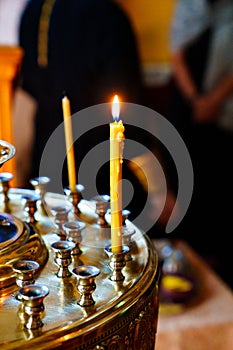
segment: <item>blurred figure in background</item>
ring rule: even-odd
[[[19,42],[24,51],[22,66],[20,87],[35,102],[36,108],[34,123],[32,130],[33,143],[24,144],[24,149],[32,149],[32,153],[29,172],[25,176],[20,187],[30,187],[29,179],[39,176],[40,161],[45,145],[56,128],[63,122],[62,101],[64,90],[70,101],[72,114],[91,106],[112,101],[113,97],[116,93],[120,96],[121,101],[134,103],[143,104],[143,86],[141,72],[141,64],[135,35],[130,21],[123,10],[114,1],[104,0],[31,0],[28,4],[22,16],[19,35]],[[74,143],[77,173],[84,156],[99,143],[109,139],[109,120],[106,124],[85,133]],[[126,160],[123,164],[123,176],[134,182],[134,201],[137,205],[133,204],[127,208],[135,215],[140,212],[139,201],[143,206],[147,196],[137,178],[128,167]],[[109,194],[109,164],[105,164],[99,173],[97,181],[99,194]],[[68,186],[67,168],[65,163],[63,171],[63,185]],[[25,115],[18,113],[18,121],[15,125],[16,133],[20,126],[20,121]],[[135,134],[133,128],[132,136],[138,135],[137,142],[143,142],[140,132]],[[18,172],[22,172],[23,154],[22,159],[17,161],[21,166]],[[125,137],[130,137],[131,132],[128,126]],[[18,137],[24,140],[24,136],[22,132]]]
[[[178,233],[191,243],[196,250],[204,256],[229,284],[233,287],[233,280],[231,268],[229,241],[228,237],[232,231],[231,214],[232,210],[228,200],[232,198],[232,175],[231,159],[233,128],[233,2],[229,0],[177,0],[172,26],[171,42],[173,70],[173,88],[170,109],[168,117],[181,134],[190,152],[194,169],[194,190],[192,202],[187,214],[178,229]]]
[[[28,187],[30,178],[38,176],[41,156],[49,138],[58,125],[63,122],[62,103],[63,91],[65,91],[71,103],[71,112],[74,113],[91,106],[102,103],[110,102],[115,94],[119,94],[121,101],[144,105],[144,93],[141,69],[141,63],[137,45],[137,41],[130,21],[124,12],[114,1],[106,0],[31,0],[28,4],[22,17],[20,28],[20,45],[23,49],[25,54],[22,62],[21,87],[37,104],[34,127],[34,140],[33,145],[29,144],[28,149],[32,146],[31,168],[24,180],[22,187]],[[105,125],[90,131],[75,141],[77,172],[83,158],[94,146],[109,138],[109,123]],[[127,179],[134,185],[134,196],[131,204],[127,207],[132,213],[131,220],[142,210],[147,199],[147,193],[137,176],[136,171],[129,167],[126,159],[123,163],[123,177]],[[109,164],[105,164],[97,179],[99,194],[109,193]],[[133,139],[146,146],[151,147],[151,142],[147,134],[143,135],[142,129],[136,131],[134,127],[127,126],[125,136]],[[64,174],[63,185],[68,186],[67,174]]]
[[[22,17],[19,42],[25,53],[22,64],[21,77],[22,75],[21,88],[34,99],[37,104],[33,145],[27,145],[33,149],[32,154],[31,169],[23,186],[27,186],[30,178],[38,175],[40,160],[45,145],[52,133],[63,120],[62,109],[62,102],[63,92],[66,92],[71,103],[71,112],[75,113],[87,107],[102,103],[110,102],[115,93],[119,94],[123,101],[140,103],[142,98],[142,85],[140,61],[135,37],[129,20],[123,11],[113,1],[103,0],[96,1],[92,0],[34,0],[29,2]],[[95,132],[96,144],[99,140]],[[79,146],[79,157],[82,151]],[[102,128],[99,132],[104,132]]]

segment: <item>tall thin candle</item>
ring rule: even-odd
[[[64,121],[65,140],[66,142],[67,161],[68,173],[69,181],[69,185],[71,192],[76,192],[76,178],[75,161],[73,143],[72,127],[71,120],[70,103],[69,99],[65,96],[62,100],[63,115]]]
[[[122,122],[119,118],[120,110],[118,97],[119,96],[115,95],[112,106],[112,111],[113,121],[110,125],[110,198],[111,220],[111,248],[113,253],[120,253],[122,250],[122,162],[124,142],[124,126]]]

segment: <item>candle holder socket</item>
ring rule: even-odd
[[[35,194],[36,195],[25,195],[22,197],[23,201],[24,203],[25,201],[24,208],[28,215],[28,217],[26,220],[27,222],[31,224],[35,224],[37,221],[35,217],[35,214],[37,210],[37,203],[40,198],[40,196]]]
[[[55,257],[54,261],[59,268],[56,274],[58,278],[63,278],[70,277],[71,273],[68,268],[72,261],[71,252],[75,247],[75,243],[68,241],[62,240],[64,241],[58,241],[51,244],[51,247],[55,253]]]
[[[24,286],[31,284],[34,284],[35,282],[34,276],[36,272],[39,268],[40,266],[38,262],[31,260],[18,260],[20,261],[16,261],[12,266],[13,271],[16,273],[16,284],[21,288]]]
[[[34,188],[35,192],[40,198],[40,207],[42,214],[47,215],[49,215],[49,209],[47,205],[45,200],[46,188],[47,186],[50,182],[50,178],[45,176],[39,176],[41,177],[36,177],[31,179],[30,182],[31,184]]]
[[[81,297],[78,303],[80,306],[85,307],[93,305],[95,302],[92,296],[92,294],[96,288],[95,279],[100,273],[100,269],[94,266],[86,265],[81,265],[83,266],[78,266],[73,269],[72,272],[73,274],[78,280],[77,288],[81,295]]]
[[[3,172],[1,173],[0,174],[0,183],[2,188],[2,192],[4,197],[3,203],[4,201],[4,211],[6,212],[10,212],[10,208],[8,207],[9,201],[8,193],[10,188],[9,182],[13,179],[13,175],[11,173],[7,172]]]
[[[122,212],[122,224],[123,226],[127,226],[126,221],[130,215],[132,213],[127,209],[123,209]]]
[[[132,227],[125,227],[127,226],[123,227],[123,236],[122,234],[123,244],[127,246],[128,246],[129,250],[127,254],[126,252],[125,258],[126,262],[131,261],[132,259],[131,253],[132,241],[132,237],[135,233],[137,231]]]
[[[67,206],[55,206],[51,208],[51,212],[54,217],[54,222],[57,228],[57,234],[60,238],[62,240],[66,240],[66,234],[63,228],[63,224],[68,221],[68,215],[71,210],[71,208]]]
[[[123,274],[122,275],[122,270],[125,266],[126,265],[126,261],[125,257],[128,252],[129,254],[129,247],[127,246],[122,246],[122,251],[119,253],[112,252],[112,248],[110,247],[106,247],[105,250],[110,259],[109,265],[112,271],[112,273],[110,277],[108,278],[112,281],[117,282],[123,281],[125,278]]]
[[[27,285],[20,288],[18,292],[21,300],[23,304],[23,310],[25,314],[25,322],[24,326],[28,329],[38,329],[42,327],[43,323],[41,318],[45,308],[43,303],[44,299],[49,293],[49,289],[45,286],[38,284],[30,284],[32,285]]]
[[[63,224],[63,228],[66,234],[67,240],[73,242],[75,245],[74,249],[73,249],[71,254],[74,255],[78,255],[82,254],[82,250],[80,248],[80,244],[82,240],[82,231],[86,226],[87,225],[83,222],[78,220],[76,221],[69,221]]]
[[[80,202],[82,197],[81,193],[85,188],[83,185],[79,184],[77,184],[76,187],[76,191],[71,191],[70,187],[68,186],[64,188],[64,192],[70,202],[72,203],[73,209],[74,214],[78,216],[81,212],[78,206],[78,205]]]
[[[96,208],[95,213],[98,215],[97,222],[100,226],[101,227],[106,228],[110,227],[110,226],[105,217],[105,216],[109,209],[110,203],[110,196],[108,195],[100,195],[92,198],[92,201],[94,201],[96,205]]]
[[[124,227],[128,226],[127,225],[126,221],[131,213],[128,209],[124,209],[123,211],[122,209],[122,226]],[[111,209],[109,208],[106,213],[105,220],[107,215],[108,220],[107,218],[107,221],[110,228],[111,226],[110,221],[111,223]]]

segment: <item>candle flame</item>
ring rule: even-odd
[[[118,95],[115,95],[113,100],[112,107],[112,113],[113,119],[114,121],[118,121],[119,120],[120,110],[120,105]]]

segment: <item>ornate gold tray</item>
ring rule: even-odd
[[[131,225],[136,229],[132,239],[130,254],[133,260],[127,261],[122,271],[125,280],[115,282],[110,279],[112,271],[109,265],[109,258],[104,249],[110,242],[108,230],[103,230],[95,221],[95,214],[90,221],[90,213],[82,212],[82,220],[86,219],[86,226],[82,232],[82,240],[80,244],[82,254],[73,256],[69,269],[82,265],[91,265],[100,269],[100,274],[95,278],[96,288],[93,293],[94,305],[81,307],[78,303],[80,294],[77,288],[77,280],[74,275],[64,278],[57,277],[57,266],[55,262],[55,254],[50,244],[59,240],[57,228],[54,222],[54,218],[50,213],[50,209],[55,206],[69,205],[65,196],[53,193],[46,193],[45,198],[47,205],[47,215],[39,206],[35,216],[36,220],[34,224],[25,223],[27,217],[22,202],[22,195],[33,195],[34,191],[10,188],[9,192],[8,215],[16,216],[16,221],[22,222],[23,227],[28,226],[33,228],[33,232],[39,235],[42,239],[40,247],[44,253],[44,245],[46,249],[46,258],[41,261],[30,244],[32,256],[30,256],[26,238],[25,245],[28,259],[32,258],[42,264],[35,276],[36,283],[49,288],[49,292],[44,301],[45,308],[42,315],[43,327],[35,330],[26,328],[24,323],[22,311],[22,302],[16,298],[18,287],[15,282],[15,276],[11,268],[13,260],[17,260],[14,254],[17,249],[11,252],[6,260],[1,248],[0,253],[0,265],[8,269],[6,280],[10,283],[0,286],[0,349],[74,349],[79,350],[88,349],[93,350],[120,349],[150,350],[154,349],[158,315],[158,261],[156,253],[150,239],[128,220],[126,225]],[[17,242],[21,234],[10,242],[8,248],[13,245],[17,248]],[[17,254],[19,260],[24,254],[24,249],[22,245]],[[69,220],[75,220],[74,213],[69,211]],[[28,235],[30,241],[30,233]]]

